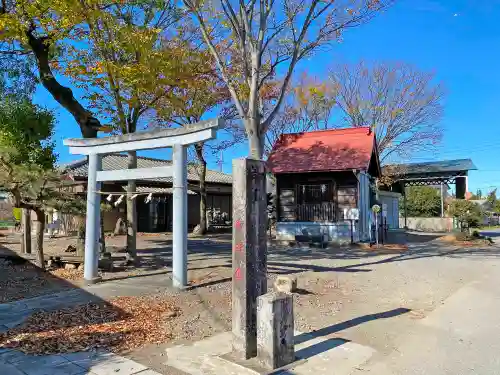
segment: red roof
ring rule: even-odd
[[[358,128],[338,129],[288,134],[282,134],[273,147],[268,159],[268,166],[273,173],[289,173],[323,171],[336,171],[356,169],[361,170],[368,170],[375,145],[375,135],[367,126]]]

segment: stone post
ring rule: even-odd
[[[100,185],[97,181],[97,173],[101,168],[101,156],[97,154],[90,154],[88,157],[89,161],[88,166],[87,204],[86,215],[85,247],[84,268],[84,279],[89,283],[96,283],[100,278],[98,275],[98,257],[100,221],[100,194],[96,192],[99,190]]]
[[[258,352],[257,356],[260,361],[267,369],[272,370],[290,364],[295,360],[294,345],[294,326],[293,303],[293,295],[281,292],[271,292],[258,297],[258,308],[257,313],[258,323],[257,334]]]
[[[251,159],[235,159],[233,163],[233,213],[232,298],[232,326],[234,354],[241,359],[248,359],[257,355],[257,297],[267,292],[267,282],[266,278],[267,268],[267,206],[265,162]]]

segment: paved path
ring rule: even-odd
[[[51,355],[41,356],[27,355],[15,350],[0,349],[0,374],[5,375],[118,375],[162,375],[141,364],[115,354],[103,351],[80,352],[60,355]]]
[[[405,333],[398,348],[387,356],[376,356],[351,374],[354,375],[457,375],[466,374],[485,375],[498,374],[500,370],[500,358],[497,354],[500,350],[500,320],[497,313],[500,308],[500,276],[494,273],[468,284],[446,299],[443,304],[417,323],[413,329]]]

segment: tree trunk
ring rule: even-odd
[[[249,156],[254,159],[262,160],[263,154],[263,150],[264,140],[260,133],[260,124],[258,119],[247,118],[244,121],[249,143]]]
[[[100,248],[100,253],[104,253],[106,250],[105,242],[104,223],[104,212],[101,208],[100,217],[100,236],[99,240]]]
[[[23,232],[21,241],[22,247],[22,252],[24,253],[31,254],[32,250],[31,229],[31,212],[29,209],[23,208],[22,213],[22,230]]]
[[[85,217],[79,217],[78,220],[77,238],[76,251],[76,255],[79,256],[84,256],[85,241]]]
[[[204,157],[203,153],[203,149],[204,143],[200,142],[195,145],[196,154],[199,161],[201,165],[199,176],[200,202],[200,218],[199,229],[197,234],[205,234],[207,231],[207,200],[206,177],[207,163]]]
[[[44,257],[43,250],[44,235],[45,223],[45,214],[43,210],[39,209],[35,209],[34,211],[36,215],[36,220],[34,224],[35,226],[36,239],[35,244],[35,251],[37,259],[37,264],[41,269],[45,269]]]
[[[127,251],[131,258],[131,261],[135,261],[136,257],[136,235],[137,231],[136,210],[136,204],[135,200],[130,199],[136,190],[136,182],[132,180],[128,181],[127,188],[126,210],[127,212]],[[128,151],[128,168],[131,169],[137,168],[137,156],[135,151]]]

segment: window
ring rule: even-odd
[[[298,184],[296,192],[297,201],[296,208],[297,221],[335,221],[335,204],[334,183],[317,183],[315,184]]]
[[[297,185],[297,204],[315,204],[325,202],[333,202],[333,184],[329,183],[320,183],[316,184],[301,184]]]

